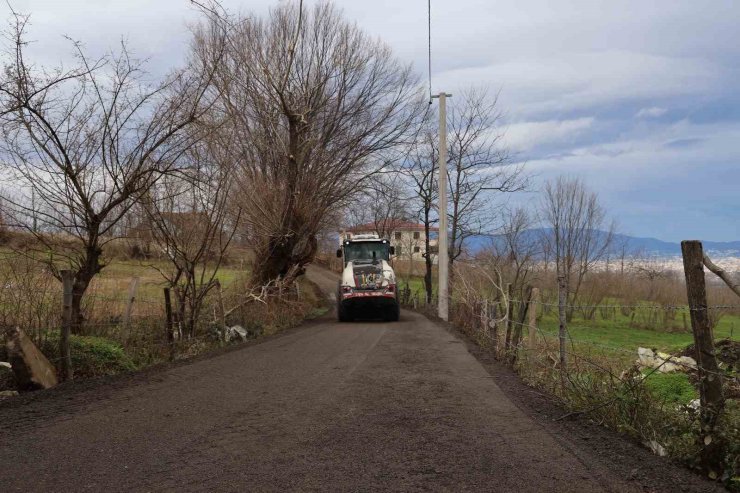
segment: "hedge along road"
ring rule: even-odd
[[[268,340],[186,364],[175,365],[118,380],[71,384],[23,402],[0,406],[0,491],[93,491],[412,490],[561,491],[644,491],[642,486],[595,459],[589,459],[518,408],[497,385],[489,372],[468,352],[464,343],[444,328],[415,313],[403,312],[401,322],[340,324],[328,318]],[[337,279],[325,271],[311,269],[311,277],[329,293],[335,290]],[[714,486],[691,477],[710,491]],[[680,470],[666,461],[665,467]]]

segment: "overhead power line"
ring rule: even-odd
[[[428,75],[429,97],[429,104],[432,105],[432,90],[431,67],[432,60],[431,41],[431,0],[428,0]]]

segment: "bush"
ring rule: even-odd
[[[136,366],[120,345],[102,337],[72,335],[70,339],[71,355],[74,374],[75,378],[82,378],[111,375],[135,370]],[[59,333],[54,333],[44,340],[41,349],[43,353],[59,367]]]
[[[649,375],[645,380],[645,384],[656,398],[667,403],[683,404],[687,404],[698,397],[698,392],[690,382],[688,375],[681,373],[658,373],[656,372]]]

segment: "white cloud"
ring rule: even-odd
[[[542,113],[581,110],[598,105],[610,105],[621,102],[704,95],[713,93],[719,87],[723,74],[723,68],[711,61],[700,59],[662,56],[644,53],[615,50],[602,52],[567,53],[541,58],[533,58],[452,70],[439,75],[439,85],[453,90],[468,85],[493,83],[502,89],[501,101],[512,114],[520,116],[535,116]]]
[[[656,107],[649,107],[647,108],[643,108],[639,110],[636,114],[636,118],[655,118],[659,117],[663,115],[668,111],[666,108]]]
[[[624,0],[617,2],[602,0],[457,0],[453,2],[432,2],[432,44],[433,90],[455,92],[468,85],[487,86],[493,92],[501,88],[500,106],[511,123],[505,138],[512,151],[531,154],[527,167],[547,177],[562,173],[580,174],[606,198],[615,215],[625,214],[622,222],[656,230],[651,235],[669,238],[669,229],[705,227],[728,239],[740,238],[736,184],[740,179],[739,122],[727,119],[737,101],[736,81],[740,75],[740,43],[736,43],[740,14],[740,2],[716,2],[688,0]],[[95,55],[115,46],[123,35],[139,57],[152,57],[148,69],[159,75],[181,63],[188,49],[188,24],[199,17],[188,0],[13,0],[13,8],[33,14],[29,36],[34,62],[42,65],[70,59],[71,47],[60,39],[64,33],[84,42]],[[426,79],[427,45],[426,2],[334,0],[365,31],[386,41],[403,61],[414,63],[417,71]],[[720,225],[712,213],[687,225],[675,220],[678,207],[697,209],[715,203],[712,194],[720,197],[727,214],[736,214]],[[687,120],[666,125],[667,116],[700,113],[710,119],[713,105],[725,103],[724,121],[711,125],[696,125]],[[284,0],[222,0],[225,7],[261,15]],[[558,158],[538,159],[540,146],[557,146]],[[0,1],[0,19],[9,15],[6,5]]]
[[[539,183],[562,174],[581,177],[598,194],[612,216],[618,219],[628,233],[674,240],[698,237],[715,240],[735,240],[740,237],[740,223],[735,219],[738,206],[736,183],[740,151],[734,143],[740,140],[740,123],[697,124],[685,120],[661,127],[645,136],[638,127],[620,139],[602,144],[582,146],[563,156],[531,160],[526,163],[528,171],[534,175]],[[678,141],[692,142],[688,147],[676,147],[669,144]]]
[[[594,122],[594,118],[590,117],[568,120],[555,120],[515,123],[508,126],[506,130],[505,137],[506,144],[509,149],[515,152],[526,151],[542,145],[569,141],[576,136],[591,128]]]

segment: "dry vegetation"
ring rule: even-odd
[[[127,244],[120,242],[120,249],[111,249],[115,255],[105,259],[106,267],[91,283],[83,307],[85,318],[82,330],[71,338],[71,352],[75,378],[104,375],[133,370],[150,364],[194,355],[226,344],[216,312],[218,299],[214,292],[204,298],[199,317],[193,321],[192,334],[186,329],[171,343],[167,333],[163,289],[170,284],[161,272],[172,268],[164,254],[143,260],[127,257]],[[59,339],[62,307],[62,285],[43,265],[4,247],[0,247],[0,327],[22,327],[56,366],[60,369]],[[244,302],[244,293],[252,289],[248,258],[250,251],[233,245],[228,252],[228,260],[205,266],[206,271],[223,285],[222,300],[228,311],[226,322],[228,326],[240,325],[248,331],[248,338],[262,337],[294,325],[325,310],[323,297],[315,286],[304,279],[281,295],[256,297],[249,302]],[[130,320],[126,320],[130,289],[134,279],[138,279]],[[13,241],[22,242],[21,235],[13,235]],[[240,342],[241,338],[233,338],[230,343]]]
[[[553,395],[571,412],[564,417],[582,416],[635,437],[658,453],[664,453],[699,469],[702,446],[696,439],[701,435],[696,371],[665,373],[636,366],[638,347],[653,348],[680,356],[693,356],[693,340],[684,284],[681,273],[660,269],[655,262],[636,259],[613,263],[609,271],[597,271],[584,274],[578,297],[572,298],[568,306],[572,311],[566,334],[567,370],[564,382],[560,358],[558,298],[558,286],[555,268],[534,259],[525,267],[526,276],[510,254],[491,252],[479,259],[457,264],[451,315],[451,320],[479,344],[493,352],[499,359],[513,364],[526,382]],[[740,300],[722,282],[710,282],[709,294],[710,313],[715,337],[718,341],[720,365],[725,383],[726,402],[713,437],[726,443],[719,476],[729,486],[738,487],[738,460],[740,456],[740,381],[738,377],[738,358],[740,354]],[[527,285],[538,287],[542,297],[530,306],[536,311],[537,328],[533,342],[529,338],[529,317],[521,305],[527,294]],[[437,307],[424,305],[422,287],[419,281],[408,302],[434,314]],[[509,282],[514,285],[509,298],[506,287]],[[512,324],[506,323],[510,306]]]
[[[0,267],[0,325],[24,327],[44,349],[49,339],[57,338],[63,379],[73,377],[75,345],[84,337],[103,338],[136,355],[136,362],[157,359],[167,352],[190,352],[189,348],[226,338],[229,325],[241,324],[255,334],[284,326],[312,309],[316,297],[299,277],[316,253],[317,237],[327,219],[356,189],[356,185],[385,166],[388,157],[413,134],[413,126],[425,108],[415,73],[382,42],[367,35],[331,4],[281,4],[262,17],[226,12],[218,2],[196,2],[202,21],[194,25],[186,64],[158,80],[146,73],[145,63],[132,56],[126,44],[99,58],[92,58],[80,42],[69,40],[74,62],[64,67],[42,66],[27,58],[31,16],[13,11],[2,35],[3,71],[0,78],[0,177],[7,184],[0,202],[0,240],[4,245]],[[141,278],[132,312],[127,305],[133,277]],[[248,274],[234,245],[249,245]],[[169,312],[163,305],[165,287],[172,301]],[[62,310],[62,283],[69,301]]]

